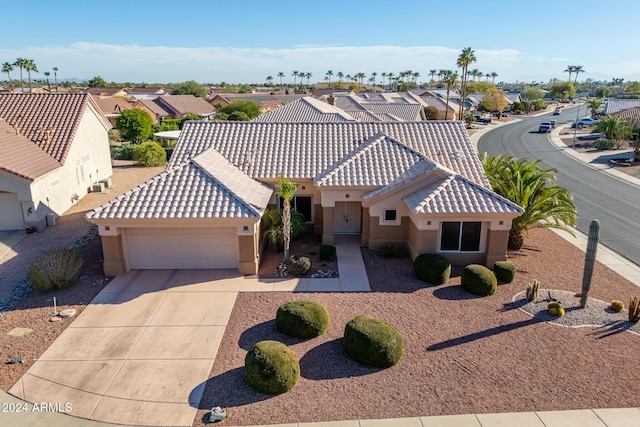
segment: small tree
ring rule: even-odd
[[[260,115],[260,107],[254,102],[246,100],[236,100],[227,105],[219,104],[215,105],[218,112],[215,117],[216,120],[234,120],[238,121],[243,120],[250,120]],[[238,113],[243,113],[243,115]]]
[[[136,144],[148,140],[152,133],[153,120],[147,112],[141,109],[133,108],[134,109],[124,110],[118,118],[116,123],[116,127],[120,132],[122,138]]]
[[[133,155],[133,159],[137,165],[148,167],[160,166],[166,162],[166,151],[158,143],[152,142],[146,142],[136,146]]]
[[[552,84],[548,87],[548,91],[550,96],[555,98],[559,98],[563,101],[568,98],[573,98],[576,92],[574,84],[570,82],[561,82]]]
[[[483,108],[489,111],[497,111],[501,115],[504,110],[508,105],[508,101],[506,97],[504,92],[493,89],[486,92],[484,96],[482,102]]]
[[[544,97],[544,91],[538,87],[528,87],[521,91],[521,95],[522,99],[529,100],[531,101],[537,99],[543,99]]]
[[[100,76],[95,76],[87,82],[88,87],[108,87],[108,83]]]
[[[278,183],[276,187],[276,196],[283,198],[283,210],[282,217],[284,237],[284,261],[287,262],[290,254],[291,224],[291,201],[293,198],[297,188],[296,184],[291,182],[284,177],[282,173],[278,177]]]

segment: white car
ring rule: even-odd
[[[598,122],[598,120],[591,118],[583,118],[578,121],[578,123],[579,125],[592,127],[594,124]]]

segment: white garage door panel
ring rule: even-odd
[[[126,238],[130,269],[159,269],[238,268],[239,252],[238,238],[236,228],[209,228],[207,229],[127,229]]]
[[[20,230],[25,228],[22,212],[21,204],[16,193],[0,192],[0,231],[13,230]]]

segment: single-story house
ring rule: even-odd
[[[492,266],[495,261],[506,259],[507,241],[512,219],[522,214],[522,209],[492,191],[462,122],[349,122],[327,123],[227,122],[194,121],[185,123],[166,171],[86,214],[88,220],[98,225],[103,244],[105,275],[119,274],[132,269],[199,268],[236,268],[245,275],[258,272],[262,236],[260,224],[262,214],[267,207],[279,205],[273,190],[280,174],[298,185],[292,206],[305,217],[309,225],[325,244],[332,244],[336,234],[358,234],[363,246],[374,249],[390,242],[404,247],[414,257],[422,253],[441,253],[456,264],[475,262]]]
[[[0,94],[0,230],[17,230],[32,227],[38,230],[54,223],[57,216],[65,212],[90,191],[94,183],[110,178],[112,174],[108,135],[111,125],[89,94],[34,94]]]
[[[117,120],[121,115],[123,111],[133,108],[132,104],[125,99],[121,98],[105,97],[101,97],[95,98],[94,99],[101,111],[110,122],[115,129],[117,124]]]

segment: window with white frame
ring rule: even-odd
[[[441,226],[440,251],[479,252],[480,246],[482,226],[482,222],[442,222]]]

